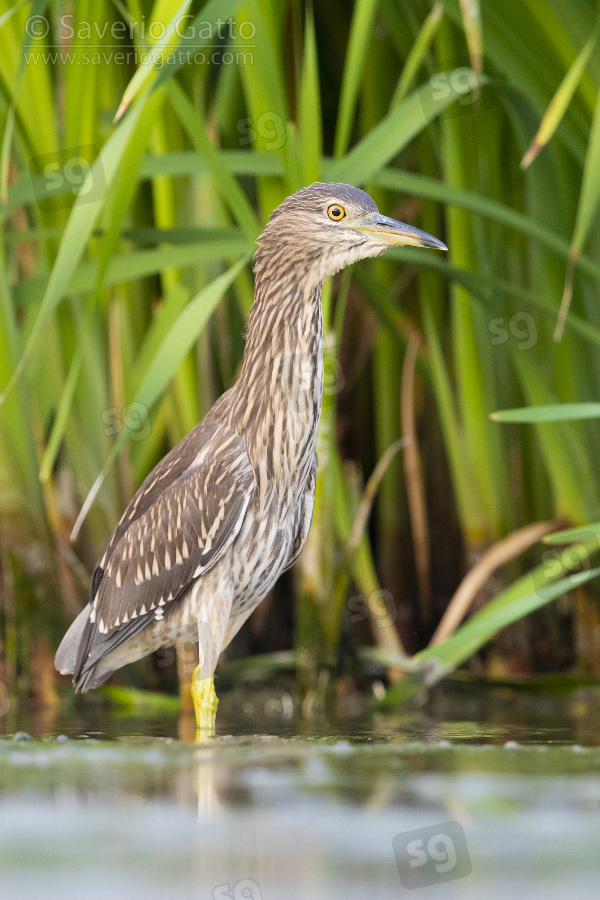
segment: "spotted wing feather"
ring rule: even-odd
[[[98,660],[151,622],[161,619],[189,589],[193,582],[214,565],[240,530],[255,484],[254,473],[242,439],[223,424],[213,424],[191,442],[186,438],[156,467],[131,501],[102,555],[91,580],[89,620],[83,631],[75,665],[74,680],[77,687],[85,690],[87,675]]]

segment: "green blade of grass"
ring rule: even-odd
[[[593,419],[600,418],[600,403],[594,402],[582,402],[578,403],[552,404],[498,411],[491,414],[490,418],[497,422],[516,423],[533,423],[574,421],[584,419]]]
[[[596,522],[551,533],[543,538],[543,543],[548,544],[571,544],[577,542],[582,542],[589,543],[590,539],[594,539],[598,540],[600,537],[600,522]]]
[[[190,267],[206,261],[223,260],[247,251],[249,243],[240,233],[232,230],[191,244],[178,244],[120,254],[111,260],[103,276],[103,285],[108,286],[122,283],[158,273],[169,267]],[[99,276],[100,261],[89,261],[80,265],[63,291],[65,296],[92,291],[96,285]],[[14,292],[17,304],[25,306],[36,300],[43,282],[34,278],[33,283],[25,282],[15,288]]]
[[[444,81],[444,90],[439,90],[435,83],[429,82],[414,91],[402,102],[390,110],[387,116],[376,126],[343,158],[328,162],[325,173],[328,180],[338,181],[353,184],[363,184],[373,177],[417,135],[444,110],[459,98],[470,92],[471,84],[462,79],[450,79]]]
[[[425,20],[412,46],[403,68],[401,75],[393,95],[391,103],[392,107],[400,103],[405,96],[417,73],[432,43],[442,18],[444,7],[443,3],[437,0]]]
[[[169,100],[182,125],[196,149],[203,159],[208,171],[212,176],[214,184],[221,198],[233,217],[249,240],[253,241],[257,238],[258,228],[253,210],[244,193],[226,165],[221,154],[208,137],[198,109],[194,107],[181,88],[176,82],[171,82],[167,87]]]
[[[521,162],[521,168],[526,169],[538,155],[551,138],[563,118],[576,90],[598,40],[599,30],[598,25],[588,40],[569,68],[543,117],[538,130]]]
[[[463,26],[468,48],[472,68],[479,77],[482,71],[483,53],[483,45],[481,15],[480,4],[479,0],[460,0],[460,8]]]
[[[431,357],[431,368],[442,427],[444,432],[451,473],[453,478],[455,494],[463,527],[474,534],[481,534],[484,529],[484,517],[474,485],[472,474],[465,463],[464,434],[459,425],[452,389],[441,346],[436,330],[429,301],[422,299],[422,312],[425,328],[425,332]]]
[[[191,4],[191,0],[183,0],[177,7],[174,1],[164,0],[161,4],[156,4],[155,10],[160,10],[160,14],[168,20],[168,24],[161,23],[164,29],[162,36],[149,48],[147,57],[140,64],[125,91],[114,120],[119,120],[134,99],[143,89],[147,89],[157,78],[164,63],[164,57],[166,52],[180,44],[179,27]],[[152,22],[148,22],[148,33],[151,33]]]
[[[586,521],[592,515],[597,505],[598,487],[585,442],[585,434],[578,421],[561,420],[532,423],[543,462],[551,483],[555,513],[559,517],[569,518],[578,523]],[[548,383],[543,371],[528,354],[516,350],[510,355],[522,392],[532,409],[541,406],[557,405],[557,389]],[[554,414],[560,415],[560,408]]]
[[[250,259],[250,254],[246,254],[227,271],[219,276],[190,301],[167,334],[153,357],[136,394],[136,399],[148,407],[152,405],[165,388],[180,363],[195,343],[221,298]]]
[[[572,297],[574,267],[597,214],[600,201],[600,91],[599,89],[591,127],[584,167],[574,232],[570,249],[564,288],[554,336],[555,340],[559,340],[562,336]]]
[[[565,573],[579,566],[581,559],[573,556],[568,550],[555,559],[552,567],[545,564],[519,579],[473,616],[450,637],[442,643],[419,652],[413,658],[414,663],[429,664],[430,668],[425,683],[431,686],[469,659],[501,630],[557,598],[597,577],[600,573],[600,567],[556,578],[558,573]],[[409,677],[406,684],[402,681],[389,689],[380,705],[390,707],[403,702],[414,690]],[[598,549],[596,541],[589,546],[590,553]]]
[[[76,202],[71,212],[47,286],[39,310],[22,355],[8,384],[0,395],[0,406],[14,385],[25,367],[45,323],[62,297],[65,289],[82,255],[95,223],[104,205],[105,197],[89,202],[85,202],[86,195],[102,177],[109,187],[117,173],[120,160],[134,131],[144,105],[140,103],[132,113],[115,131],[91,167],[77,197],[84,198],[83,202]]]
[[[16,105],[15,98],[18,94],[22,76],[25,70],[27,52],[33,44],[33,37],[26,32],[23,39],[19,62],[14,85],[12,90],[13,96],[10,103],[2,143],[0,155],[0,204],[5,205],[7,196],[8,174],[11,150],[14,130]],[[32,19],[39,19],[42,15],[46,6],[45,0],[33,0],[29,14]],[[19,3],[0,18],[0,27],[7,22],[10,15],[22,7],[24,3]]]
[[[595,578],[600,574],[600,567],[583,572],[578,572],[552,582],[546,582],[546,564],[515,582],[510,588],[503,592],[476,614],[452,636],[436,647],[427,649],[416,655],[415,659],[422,661],[433,658],[439,661],[446,672],[451,671],[468,659],[503,628],[523,618],[542,606]],[[567,568],[557,560],[557,565],[562,569]],[[574,561],[569,557],[569,567]]]
[[[344,75],[341,89],[340,100],[334,147],[334,157],[340,157],[346,152],[350,139],[353,118],[368,44],[371,38],[373,23],[379,0],[357,0],[354,6],[348,46],[344,66]]]
[[[83,347],[79,344],[76,353],[72,361],[66,383],[58,404],[57,411],[40,466],[39,477],[43,483],[48,480],[53,468],[67,424],[73,398],[75,391],[83,357]]]
[[[0,16],[0,28],[2,28],[9,18],[18,11],[18,10],[27,5],[30,5],[31,0],[19,0],[15,5],[10,8]]]
[[[311,8],[306,12],[305,31],[305,46],[302,70],[300,109],[300,129],[303,147],[304,173],[304,184],[310,184],[320,179],[320,162],[323,150],[322,143],[322,116],[316,41],[314,19]]]

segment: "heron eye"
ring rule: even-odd
[[[341,206],[337,204],[334,204],[329,207],[327,211],[329,218],[335,221],[338,221],[344,218],[346,214],[345,209]]]

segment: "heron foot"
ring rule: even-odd
[[[213,677],[207,678],[201,676],[200,666],[197,666],[193,674],[193,678],[191,686],[192,700],[193,700],[197,729],[206,735],[214,735],[215,731],[216,714],[218,703],[218,699],[214,687],[214,681]]]

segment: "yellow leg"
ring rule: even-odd
[[[216,712],[218,704],[218,699],[215,692],[213,677],[207,678],[201,678],[200,666],[197,666],[193,674],[193,678],[191,686],[191,690],[195,713],[197,727],[203,734],[214,735],[215,731]]]

